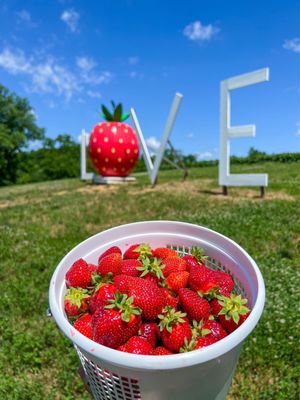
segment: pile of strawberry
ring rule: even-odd
[[[179,256],[175,250],[163,247],[152,249],[148,244],[136,244],[131,246],[122,254],[120,248],[113,246],[99,256],[98,265],[89,264],[83,259],[79,259],[70,268],[65,276],[67,289],[64,300],[65,311],[70,321],[78,331],[87,337],[105,346],[125,352],[147,355],[166,355],[195,350],[217,342],[239,327],[251,312],[245,305],[247,300],[233,293],[234,283],[230,275],[222,271],[215,271],[204,265],[205,257],[201,248],[193,247],[190,255]]]

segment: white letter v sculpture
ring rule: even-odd
[[[144,161],[146,165],[147,171],[153,186],[155,184],[158,172],[163,156],[168,139],[174,124],[177,113],[183,96],[176,92],[171,108],[165,128],[162,139],[155,158],[154,165],[153,164],[141,129],[134,109],[131,108],[130,112],[138,137],[139,141],[143,154]]]

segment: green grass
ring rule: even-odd
[[[281,164],[276,163],[234,166],[232,172],[268,172],[270,184],[265,199],[259,199],[259,188],[238,188],[230,189],[228,198],[221,195],[217,182],[217,169],[213,167],[193,169],[187,181],[182,184],[180,171],[166,171],[160,173],[158,186],[152,190],[146,174],[137,174],[137,182],[123,187],[98,187],[75,180],[67,180],[10,187],[0,189],[0,287],[1,291],[0,312],[0,398],[28,400],[43,399],[90,399],[77,373],[79,362],[70,342],[59,332],[52,320],[44,317],[48,302],[48,285],[53,272],[60,259],[79,242],[104,229],[133,221],[160,219],[179,220],[206,226],[230,237],[246,249],[259,265],[266,283],[267,299],[263,315],[257,327],[245,342],[236,373],[228,398],[249,400],[266,399],[274,400],[299,399],[300,353],[299,316],[300,214],[300,172],[299,163]]]

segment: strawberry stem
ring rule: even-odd
[[[105,105],[103,105],[101,106],[102,114],[103,118],[107,121],[123,122],[125,120],[129,117],[129,114],[123,114],[123,110],[122,103],[117,104],[117,106],[112,100],[111,102],[113,109],[113,110],[111,113]]]
[[[87,290],[86,289],[78,288],[70,287],[72,288],[67,289],[67,291],[65,295],[65,300],[67,300],[72,304],[80,308],[82,300],[90,297]]]
[[[138,266],[136,270],[143,271],[140,277],[143,277],[150,273],[154,274],[157,278],[162,279],[164,279],[163,271],[161,270],[166,266],[163,264],[161,264],[162,259],[159,259],[155,258],[151,260],[147,257],[142,259],[142,263],[143,265],[139,267]]]
[[[248,313],[250,310],[249,308],[245,306],[248,300],[244,298],[243,299],[241,295],[236,295],[232,293],[229,298],[225,296],[219,295],[217,297],[219,303],[222,307],[222,308],[219,313],[219,315],[225,315],[226,320],[230,320],[233,319],[233,321],[237,324],[238,324],[240,317],[240,315],[244,315]]]
[[[142,243],[142,244],[133,250],[133,252],[135,252],[139,253],[139,255],[138,259],[142,261],[146,258],[148,257],[152,257],[152,253],[151,248],[149,244]]]
[[[116,309],[120,312],[121,316],[121,318],[123,321],[128,323],[130,321],[131,315],[140,315],[142,311],[139,307],[134,306],[133,303],[134,298],[133,297],[129,297],[125,294],[119,293],[121,292],[116,292],[114,296],[116,298],[108,300],[109,304],[105,306],[105,308],[110,309]]]
[[[195,246],[192,246],[191,249],[191,255],[193,255],[200,264],[202,262],[209,257],[207,256],[206,256],[203,249],[199,247]]]
[[[175,324],[179,323],[183,323],[186,321],[182,318],[188,314],[184,313],[180,312],[182,311],[177,311],[172,307],[168,305],[162,310],[163,314],[158,315],[158,318],[162,320],[160,321],[159,326],[161,332],[165,329],[169,332],[171,333],[172,331],[172,326]]]

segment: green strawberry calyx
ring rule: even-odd
[[[149,244],[142,243],[132,251],[140,254],[139,255],[138,259],[142,261],[147,258],[152,257],[152,253],[151,248]]]
[[[194,339],[200,337],[204,337],[212,332],[210,331],[212,330],[203,328],[204,322],[203,320],[200,320],[199,324],[196,320],[193,320],[192,333],[192,338]]]
[[[71,304],[77,306],[79,309],[81,306],[82,300],[87,299],[90,297],[87,290],[86,289],[78,288],[70,287],[72,288],[67,289],[64,299],[71,303]]]
[[[250,310],[249,308],[245,306],[248,300],[244,298],[243,299],[241,295],[236,295],[233,293],[228,297],[220,295],[217,296],[218,301],[222,308],[218,314],[220,315],[224,315],[226,320],[230,320],[233,319],[233,321],[237,324],[239,323],[240,315],[244,315],[251,311]]]
[[[114,296],[116,298],[108,300],[109,305],[108,303],[105,307],[107,309],[118,309],[121,315],[121,318],[123,321],[128,323],[130,320],[132,315],[140,315],[142,311],[140,308],[133,305],[134,298],[133,297],[129,297],[125,294],[119,293],[121,292],[116,292]]]
[[[158,317],[161,320],[159,324],[160,331],[162,331],[165,329],[170,333],[172,332],[172,328],[174,324],[175,325],[179,323],[183,323],[186,321],[182,318],[186,317],[187,314],[180,311],[176,311],[175,308],[172,307],[168,305],[167,306],[163,308],[162,313],[164,314],[159,314]]]
[[[107,273],[107,274],[102,276],[102,275],[96,272],[93,272],[92,275],[91,283],[92,283],[91,287],[88,288],[92,290],[92,292],[97,292],[102,285],[106,283],[113,283],[112,279],[113,275],[111,272]]]
[[[194,336],[189,342],[185,336],[184,341],[184,345],[180,348],[179,352],[182,353],[193,351],[195,349],[196,343]]]
[[[159,279],[164,279],[163,271],[161,270],[166,266],[163,264],[161,264],[161,259],[154,258],[154,259],[145,258],[143,259],[142,260],[142,266],[136,268],[137,270],[142,271],[142,273],[139,277],[143,277],[149,274],[153,274]]]
[[[123,110],[122,103],[120,103],[116,105],[115,104],[112,100],[111,103],[113,108],[113,112],[111,113],[105,105],[102,105],[101,108],[103,115],[102,114],[103,118],[107,121],[116,122],[122,122],[126,120],[129,116],[129,114],[127,113],[123,114]]]
[[[215,298],[219,295],[219,286],[216,284],[212,282],[209,282],[206,286],[204,291],[203,289],[198,291],[197,292],[200,297],[204,298],[209,301],[210,301]]]
[[[206,256],[203,249],[197,246],[192,246],[190,251],[192,256],[194,256],[198,263],[204,262],[208,257],[209,256]]]

